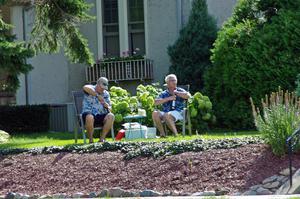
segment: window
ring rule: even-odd
[[[128,21],[129,51],[131,55],[137,54],[140,55],[144,55],[145,53],[145,38],[144,17],[144,9],[143,0],[128,0]]]
[[[136,22],[143,22],[144,20],[144,15],[143,4],[143,0],[129,0],[128,3],[129,3],[128,8],[129,6],[129,21]]]
[[[103,18],[102,16],[103,22],[103,47],[104,57],[119,56],[120,52],[119,39],[119,35],[118,14],[118,1],[116,0],[103,0],[102,2],[103,14]]]

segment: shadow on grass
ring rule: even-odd
[[[44,143],[45,142],[39,141],[40,142],[36,142],[32,141],[34,142],[26,142],[18,143],[14,142],[12,143],[8,143],[0,144],[0,149],[16,148],[27,148],[29,147],[24,147],[24,145],[36,145]]]
[[[36,133],[15,133],[11,134],[11,137],[15,139],[22,139],[22,138],[26,139],[30,139],[45,138],[57,140],[67,140],[74,139],[74,134],[70,132],[38,132]]]

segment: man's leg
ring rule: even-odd
[[[109,113],[105,116],[104,120],[103,124],[104,122],[104,124],[102,132],[102,135],[100,136],[100,140],[98,141],[103,142],[106,136],[112,127],[114,122],[114,114],[110,113]]]
[[[161,121],[162,121],[161,114],[159,111],[154,111],[152,114],[152,118],[156,127],[159,131],[160,132],[160,136],[165,136],[165,132]]]
[[[93,141],[94,124],[94,116],[92,114],[88,114],[86,117],[86,124],[85,124],[89,139],[89,142],[92,143]]]
[[[165,113],[164,116],[164,120],[165,120],[167,125],[172,132],[173,132],[176,137],[178,134],[175,123],[175,119],[171,114],[170,112],[167,113]]]

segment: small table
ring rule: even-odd
[[[127,115],[129,116],[125,116],[123,119],[126,121],[128,121],[129,125],[129,129],[128,129],[130,132],[131,128],[131,124],[133,120],[137,120],[139,122],[140,126],[140,131],[141,137],[143,136],[142,133],[143,135],[142,130],[142,119],[146,118],[146,116],[138,115]]]

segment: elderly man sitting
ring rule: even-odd
[[[174,133],[175,137],[178,134],[175,123],[178,120],[182,120],[183,116],[184,100],[186,100],[190,97],[190,93],[181,88],[177,87],[177,79],[176,75],[172,74],[169,74],[171,75],[166,76],[165,81],[167,85],[167,89],[160,94],[155,101],[155,105],[158,105],[162,104],[162,111],[155,111],[152,113],[152,117],[155,124],[160,133],[161,137],[165,137],[166,135],[161,121],[165,121],[170,130]]]
[[[114,115],[110,111],[111,108],[110,103],[110,96],[108,90],[107,92],[108,86],[108,81],[106,77],[102,77],[98,79],[98,80],[96,85],[85,85],[83,88],[85,95],[84,94],[83,104],[82,115],[87,131],[90,143],[92,143],[93,139],[94,125],[103,126],[102,134],[99,141],[103,143],[107,134],[113,125],[114,119]]]

